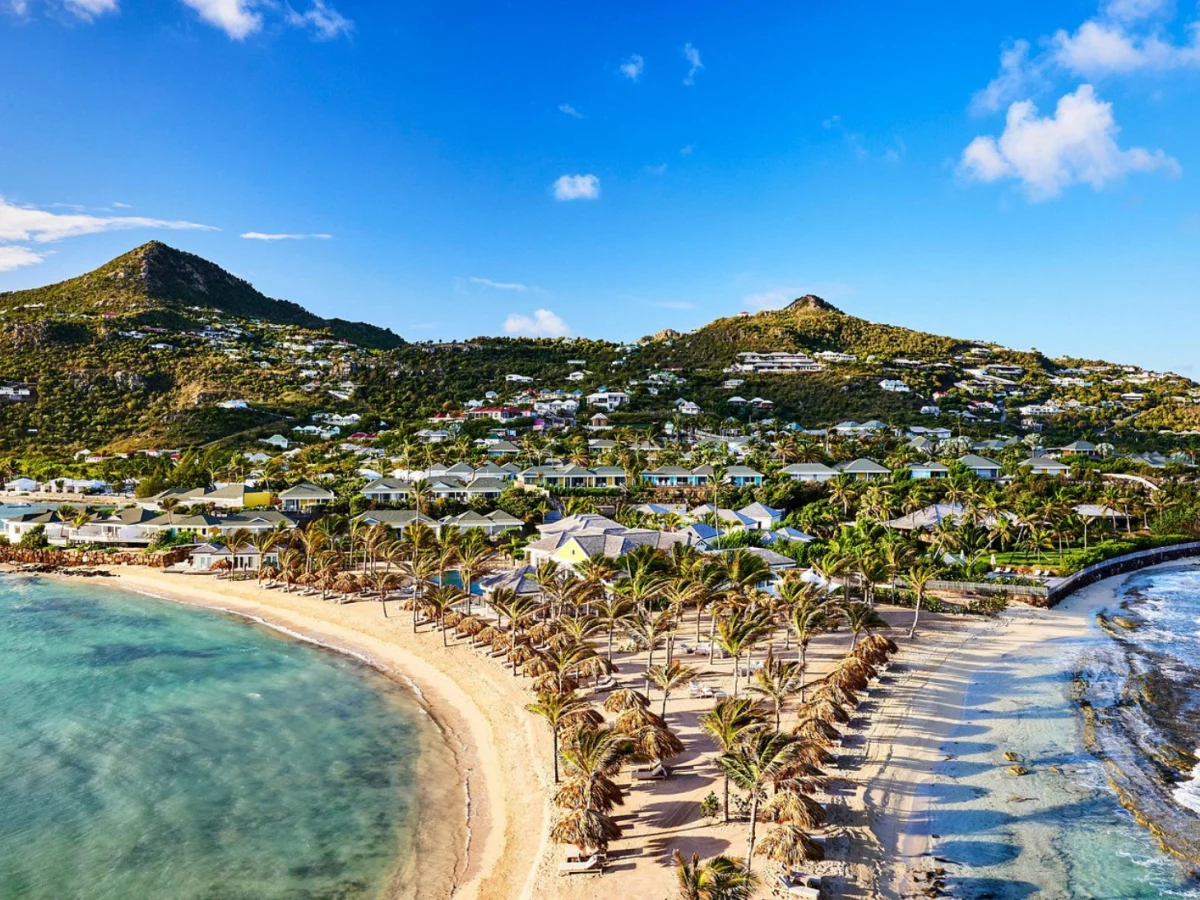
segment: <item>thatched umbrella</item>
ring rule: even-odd
[[[804,712],[807,717],[830,723],[849,724],[850,716],[844,708],[828,699],[822,698],[806,704]]]
[[[525,645],[517,645],[507,654],[510,661],[519,666],[531,659],[534,655],[534,651]]]
[[[481,632],[486,626],[484,622],[478,616],[466,616],[454,627],[457,633],[473,637]]]
[[[491,642],[492,650],[496,652],[501,652],[510,650],[513,646],[511,635],[501,632],[492,638]]]
[[[887,662],[888,656],[886,652],[880,648],[864,644],[860,644],[851,651],[851,657],[868,663],[874,666],[878,666]]]
[[[619,839],[622,833],[618,825],[609,817],[599,812],[586,809],[572,809],[558,819],[551,830],[551,839],[556,843],[573,845],[579,849],[581,856],[593,849],[605,849],[611,841]]]
[[[867,645],[881,650],[889,655],[893,655],[899,652],[899,647],[892,639],[880,634],[872,634],[864,637],[859,641],[859,646]]]
[[[826,680],[848,691],[863,692],[869,687],[869,681],[859,673],[844,669],[836,669],[828,676]]]
[[[755,848],[754,853],[779,862],[790,869],[798,868],[806,862],[824,860],[824,849],[798,826],[792,823],[784,823],[770,829]]]
[[[554,650],[564,649],[570,647],[576,643],[575,637],[565,632],[558,632],[549,635],[545,640],[545,644],[550,648]]]
[[[530,638],[536,643],[542,643],[561,630],[557,623],[551,620],[546,620],[532,625],[527,631]]]
[[[634,743],[634,755],[638,758],[653,762],[660,762],[677,756],[683,752],[685,748],[681,740],[677,736],[667,729],[653,726],[647,726],[637,731],[631,735]]]
[[[639,706],[635,706],[620,713],[616,721],[616,729],[624,734],[632,735],[641,729],[646,727],[667,728],[665,721],[660,717],[646,708]]]
[[[835,683],[827,682],[821,682],[811,696],[813,700],[825,699],[847,708],[854,708],[859,702],[859,697],[855,694],[844,689]]]
[[[605,700],[603,706],[608,713],[620,713],[636,707],[644,709],[648,708],[650,704],[649,698],[641,692],[631,688],[623,688],[612,692]]]
[[[840,732],[829,723],[810,718],[802,720],[792,731],[793,735],[806,742],[813,743],[827,747],[832,746],[834,741],[841,738]]]
[[[846,671],[858,674],[869,680],[878,678],[878,672],[870,663],[856,657],[847,657],[838,664],[837,671]]]
[[[579,686],[578,680],[572,676],[562,674],[557,671],[546,671],[536,677],[533,683],[533,689],[539,693],[547,692],[558,693],[577,690]]]
[[[794,751],[796,758],[811,766],[818,768],[835,764],[838,760],[824,747],[815,743],[801,741],[797,744]]]
[[[486,645],[493,645],[497,636],[504,635],[495,625],[484,625],[480,629],[474,636],[475,642],[481,646]]]
[[[555,806],[565,809],[590,809],[608,812],[615,806],[623,805],[624,797],[620,788],[609,778],[602,776],[595,777],[573,777],[564,781],[552,799]]]
[[[760,815],[763,821],[782,823],[791,823],[809,829],[816,829],[824,827],[827,821],[826,811],[819,803],[802,793],[790,790],[781,790],[764,802],[760,810]]]

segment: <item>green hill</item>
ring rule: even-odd
[[[392,332],[369,324],[322,318],[289,301],[269,298],[245,281],[200,257],[152,240],[82,276],[44,287],[0,294],[0,306],[5,322],[34,322],[50,316],[96,316],[124,319],[127,326],[150,325],[185,327],[199,324],[198,312],[218,311],[240,319],[260,319],[269,323],[322,331],[365,347],[387,349],[403,345],[403,340]]]
[[[359,413],[363,429],[382,422],[411,432],[435,413],[480,400],[527,403],[532,392],[587,393],[603,388],[628,390],[630,401],[610,416],[613,425],[653,426],[675,418],[678,403],[688,400],[702,410],[695,423],[703,429],[770,419],[814,429],[848,419],[969,428],[983,436],[1037,426],[1066,440],[1129,430],[1196,428],[1200,389],[1189,380],[1096,361],[1046,358],[1040,354],[877,323],[846,314],[817,296],[803,296],[784,309],[722,318],[686,334],[668,329],[633,345],[588,339],[525,339],[484,337],[446,344],[407,343],[387,329],[320,317],[291,302],[273,299],[209,261],[152,241],[85,275],[42,288],[0,294],[0,387],[18,387],[29,392],[0,394],[0,453],[68,455],[80,449],[119,451],[151,447],[184,447],[231,439],[240,447],[274,432],[287,433],[319,412]],[[789,374],[739,369],[738,354],[749,351],[819,353],[820,370]],[[514,372],[533,381],[508,381]]]
[[[368,324],[321,318],[292,302],[269,298],[212,262],[152,241],[80,277],[45,287],[0,294],[0,385],[27,385],[33,390],[28,402],[0,401],[0,449],[41,448],[54,453],[83,448],[127,449],[150,446],[185,446],[261,429],[281,430],[284,419],[320,410],[348,408],[337,387],[378,351],[405,346],[393,332]],[[220,404],[244,399],[252,408],[231,410]]]

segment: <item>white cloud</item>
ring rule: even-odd
[[[28,11],[28,0],[10,0],[9,5],[13,14],[19,17],[23,17],[27,15]]]
[[[644,58],[640,55],[634,54],[627,59],[619,66],[619,70],[622,75],[630,80],[635,82],[639,80],[644,70]]]
[[[646,165],[643,170],[649,174],[658,175],[662,175],[666,173],[668,169],[668,165],[664,163],[652,165]]]
[[[1108,76],[1148,73],[1160,74],[1183,69],[1200,69],[1200,22],[1194,21],[1186,25],[1184,42],[1177,42],[1166,30],[1164,20],[1174,12],[1171,0],[1109,0],[1097,15],[1085,21],[1076,30],[1061,29],[1038,42],[1046,49],[1034,56],[1029,41],[1019,40],[1002,50],[999,74],[971,99],[973,112],[996,112],[1010,102],[1027,96],[1030,88],[1046,83],[1049,75],[1056,72],[1093,79]]]
[[[10,245],[0,245],[0,272],[11,271],[21,267],[37,264],[44,260],[45,254],[37,252],[27,247]]]
[[[314,38],[318,40],[333,40],[340,36],[349,34],[353,28],[353,23],[327,4],[322,0],[314,0],[312,5],[305,13],[300,13],[288,7],[285,14],[285,21],[292,26],[311,30]]]
[[[694,85],[694,78],[697,72],[704,68],[700,54],[697,48],[689,42],[683,47],[683,54],[690,66],[689,70],[682,83],[689,86]]]
[[[1072,35],[1061,29],[1053,36],[1051,53],[1054,62],[1074,74],[1095,77],[1111,74],[1128,74],[1140,71],[1163,72],[1187,68],[1200,68],[1200,23],[1193,23],[1188,27],[1189,37],[1187,44],[1176,44],[1155,33],[1141,35],[1130,32],[1123,23],[1088,20]]]
[[[65,7],[76,16],[86,21],[91,21],[101,15],[108,13],[114,13],[118,11],[118,0],[64,0]],[[26,6],[24,0],[20,4]]]
[[[592,174],[574,174],[560,176],[553,185],[555,199],[561,201],[568,201],[582,199],[593,200],[598,198],[600,194],[600,181],[598,177]]]
[[[240,235],[243,239],[265,241],[303,240],[310,239],[327,240],[332,239],[332,235],[324,233],[265,233],[252,231],[244,233]]]
[[[689,310],[694,309],[694,304],[686,301],[660,301],[653,304],[655,306],[660,308],[676,310]]]
[[[558,110],[564,114],[581,120],[584,116],[570,104],[565,103],[558,106]]]
[[[14,204],[0,197],[0,240],[15,241],[53,242],[66,238],[103,232],[149,228],[180,230],[219,230],[211,226],[188,222],[139,217],[107,217],[73,213],[68,214],[54,213],[44,209]]]
[[[230,38],[241,41],[260,30],[263,22],[262,15],[254,10],[254,3],[250,0],[182,0],[183,3],[192,9],[205,21],[223,30]]]
[[[1170,9],[1171,5],[1170,0],[1110,0],[1104,8],[1105,15],[1110,18],[1130,22],[1155,16]]]
[[[127,209],[132,208],[131,204],[120,202],[115,201],[111,204],[114,208]]]
[[[537,309],[532,316],[515,313],[509,315],[504,322],[504,330],[506,334],[516,336],[539,337],[562,337],[570,335],[570,328],[564,320],[552,311],[545,309]]]
[[[692,144],[688,144],[681,148],[680,152],[680,156],[687,157],[691,156],[694,150],[694,146]]]
[[[469,283],[497,290],[523,292],[529,290],[528,286],[522,283],[497,282],[487,278],[479,277],[471,277],[467,279]]]
[[[1024,39],[1016,41],[1009,47],[1002,50],[1000,60],[1000,71],[985,88],[975,94],[971,102],[971,111],[979,114],[995,112],[1003,108],[1004,104],[1019,96],[1036,76],[1036,67],[1030,63],[1030,43]]]
[[[1063,189],[1077,183],[1084,183],[1098,189],[1128,173],[1161,170],[1174,174],[1179,173],[1179,164],[1160,150],[1152,151],[1137,147],[1122,150],[1117,143],[1119,129],[1113,117],[1111,105],[1098,99],[1092,86],[1084,83],[1075,93],[1062,96],[1053,116],[1040,117],[1032,100],[1011,104],[1006,117],[1006,126],[1000,137],[978,136],[963,152],[958,171],[966,179],[991,183],[1006,178],[1018,179],[1030,200],[1039,201],[1057,197]]]

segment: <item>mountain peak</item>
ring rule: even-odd
[[[791,312],[813,310],[831,313],[840,315],[844,314],[841,310],[831,304],[818,296],[809,294],[801,297],[795,300],[786,307],[784,311]]]
[[[24,305],[43,316],[49,311],[71,314],[103,312],[106,316],[124,315],[134,317],[171,315],[192,318],[195,309],[221,311],[232,316],[331,332],[335,336],[364,346],[385,349],[401,345],[403,340],[387,329],[337,318],[325,319],[290,301],[269,298],[247,282],[204,258],[155,240],[142,244],[93,271],[55,285],[4,295],[17,301],[23,298],[33,302]]]

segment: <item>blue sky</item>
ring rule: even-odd
[[[818,293],[855,315],[943,333],[1165,368],[1200,377],[1195,340],[1200,324],[1200,8],[1185,0],[961,4],[795,3],[492,3],[424,4],[297,0],[0,0],[0,234],[0,290],[38,285],[80,273],[152,237],[204,255],[276,295],[323,313],[377,322],[415,340],[506,333],[568,333],[624,340]]]

